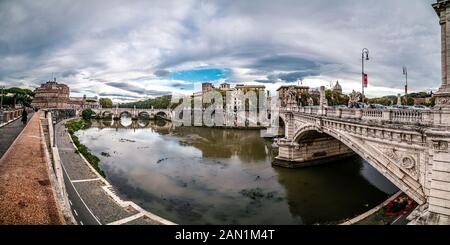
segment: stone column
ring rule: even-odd
[[[320,96],[319,107],[320,105],[319,111],[319,115],[326,115],[326,109],[328,106],[328,102],[326,98],[325,86],[321,86],[320,89]]]
[[[428,209],[429,213],[426,222],[428,224],[443,224],[450,225],[450,184],[449,180],[450,172],[450,133],[436,130],[427,130],[426,134],[429,147],[429,163],[432,167],[427,170],[429,173],[427,179],[430,189],[428,197]]]
[[[439,17],[439,22],[441,26],[441,55],[442,83],[440,88],[436,94],[435,92],[436,100],[436,108],[448,108],[450,111],[450,78],[448,75],[450,72],[450,67],[448,63],[450,60],[450,24],[446,24],[450,19],[450,0],[438,0],[437,3],[433,4],[433,7]]]

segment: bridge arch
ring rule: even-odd
[[[119,118],[120,118],[124,115],[128,115],[130,117],[134,116],[133,115],[131,112],[127,111],[123,111],[119,113]]]
[[[119,124],[120,122],[120,125],[126,128],[131,127],[133,123],[133,121],[130,116],[129,118],[126,117],[120,117]],[[121,114],[122,116],[122,113]]]
[[[150,119],[151,115],[149,112],[145,111],[142,111],[138,113],[138,118],[141,119]]]
[[[306,123],[297,128],[293,138],[293,143],[298,143],[305,134],[311,133],[311,131],[328,135],[341,142],[366,161],[379,172],[401,190],[406,193],[418,203],[422,204],[426,202],[425,196],[422,189],[417,189],[403,182],[397,177],[395,173],[385,166],[388,164],[395,164],[385,154],[362,141],[356,138],[341,133],[331,128],[323,127],[310,123]]]
[[[137,122],[137,125],[141,128],[145,128],[150,124],[150,120],[143,120],[139,118]]]
[[[168,118],[168,114],[164,111],[159,111],[155,113],[156,118],[157,117],[164,118],[164,119]]]
[[[112,111],[106,110],[107,111],[103,111],[101,114],[102,117],[104,118],[109,117],[113,117],[114,113]]]

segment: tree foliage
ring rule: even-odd
[[[171,95],[166,95],[164,96],[158,97],[150,99],[134,102],[127,103],[123,103],[119,104],[120,109],[121,108],[132,108],[136,105],[136,108],[148,108],[148,109],[153,107],[155,109],[166,109],[170,107],[171,101]]]
[[[7,93],[14,94],[18,94],[27,95],[33,97],[35,95],[34,92],[29,89],[24,89],[16,87],[10,87],[12,88],[7,88],[3,90],[4,95],[5,94],[9,94]],[[1,92],[2,90],[0,90],[0,94]]]
[[[3,96],[3,105],[13,107],[17,104],[20,104],[27,107],[31,107],[32,98],[35,94],[29,89],[24,89],[16,87],[10,87],[12,88],[1,89],[0,92],[0,96],[4,95]],[[4,96],[8,94],[14,94],[11,96]]]
[[[92,116],[95,113],[89,108],[85,109],[82,112],[82,118],[85,120],[90,120]]]
[[[99,102],[103,109],[104,108],[112,108],[113,106],[112,100],[109,98],[101,98],[100,97]]]

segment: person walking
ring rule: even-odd
[[[26,108],[24,108],[22,112],[22,121],[24,125],[27,123],[28,111],[27,113]]]

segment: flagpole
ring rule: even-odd
[[[366,78],[364,68],[364,60],[369,60],[369,50],[366,48],[365,47],[362,51],[362,101],[364,104],[364,96],[365,80]]]

